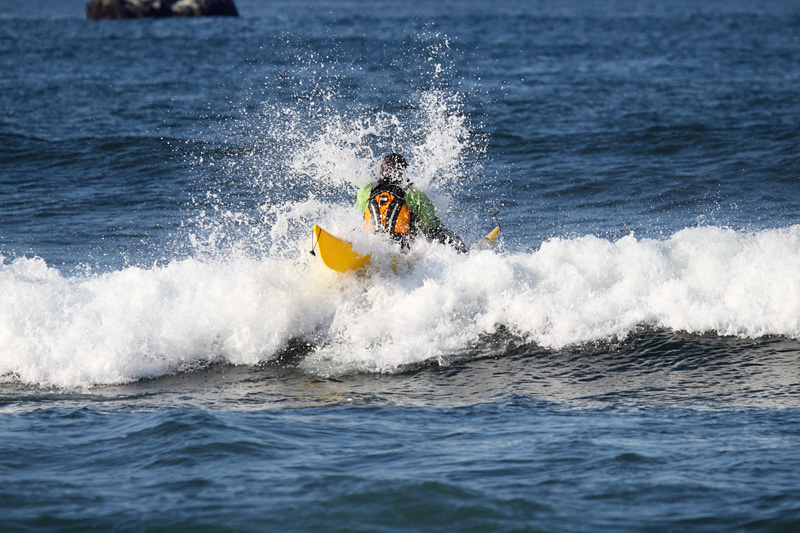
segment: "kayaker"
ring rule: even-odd
[[[380,166],[379,181],[369,184],[360,189],[357,195],[356,207],[364,214],[365,227],[366,231],[390,233],[393,238],[399,241],[405,249],[419,232],[430,240],[450,245],[463,254],[468,251],[462,240],[454,233],[446,228],[436,215],[433,204],[426,194],[415,187],[404,175],[408,165],[403,155],[392,153],[384,158]]]

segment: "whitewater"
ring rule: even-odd
[[[0,316],[0,375],[43,387],[81,388],[153,378],[214,363],[254,365],[276,359],[292,340],[313,346],[302,367],[324,376],[358,372],[397,372],[412,364],[455,358],[502,328],[523,340],[550,349],[623,337],[645,326],[689,332],[745,337],[776,335],[800,339],[800,226],[750,233],[715,227],[688,228],[664,240],[639,239],[632,235],[613,241],[591,236],[550,239],[531,251],[474,251],[462,256],[438,245],[425,245],[424,258],[400,276],[387,267],[362,274],[336,275],[310,256],[310,239],[297,243],[297,257],[276,259],[239,257],[222,260],[183,259],[148,268],[132,267],[100,274],[66,276],[40,258],[4,259],[0,268],[0,292],[5,296]]]

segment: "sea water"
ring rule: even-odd
[[[0,525],[5,530],[162,530],[791,531],[800,529],[800,9],[790,1],[676,2],[262,2],[239,0],[240,17],[86,22],[81,1],[0,2],[0,481]],[[501,224],[498,248],[459,254],[447,247],[419,241],[400,270],[383,260],[391,246],[362,232],[354,192],[374,179],[381,156],[394,151],[408,157],[408,177],[432,199],[443,222],[470,243]],[[367,273],[336,275],[311,254],[313,223],[347,239],[376,259]]]

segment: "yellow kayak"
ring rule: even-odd
[[[312,250],[316,248],[322,261],[328,268],[341,273],[362,268],[370,263],[370,254],[358,254],[353,249],[352,244],[337,237],[327,232],[319,226],[314,224]],[[476,249],[493,249],[500,231],[499,225],[472,247]]]
[[[316,225],[313,226],[314,240],[320,257],[325,265],[332,270],[339,272],[344,272],[357,269],[369,264],[370,258],[369,254],[363,255],[359,254],[352,249],[352,244],[332,235]]]

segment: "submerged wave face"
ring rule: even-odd
[[[40,386],[83,387],[149,378],[214,362],[251,365],[275,360],[293,343],[301,341],[311,347],[301,366],[316,375],[339,375],[355,371],[396,372],[415,364],[466,357],[486,337],[506,329],[522,341],[551,349],[628,336],[642,326],[739,337],[782,336],[800,340],[800,226],[751,234],[710,227],[683,230],[666,240],[638,239],[631,235],[614,242],[591,236],[546,241],[536,252],[456,254],[447,248],[427,246],[425,257],[400,277],[389,268],[375,270],[364,276],[336,276],[318,262],[296,259],[181,260],[147,269],[135,267],[97,275],[66,277],[40,259],[15,259],[0,266],[0,290],[6,297],[0,316],[0,373]]]

